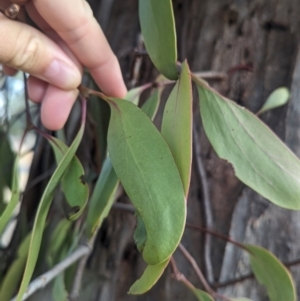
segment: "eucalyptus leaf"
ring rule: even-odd
[[[124,188],[144,222],[147,233],[147,238],[143,252],[144,260],[151,265],[156,265],[166,260],[174,252],[180,241],[184,228],[186,215],[185,200],[185,196],[179,172],[177,168],[167,143],[147,116],[138,107],[127,101],[119,99],[106,98],[111,108],[111,117],[108,134],[108,148],[114,169]]]
[[[214,301],[213,297],[207,293],[195,287],[191,284],[186,284],[186,288],[187,287],[192,291],[199,301]]]
[[[296,301],[297,298],[296,291],[291,274],[283,264],[270,252],[264,248],[253,245],[245,245],[249,252],[250,258],[250,262],[251,268],[255,276],[259,283],[263,284],[267,288],[268,295],[271,301]]]
[[[147,85],[140,86],[132,89],[128,91],[125,97],[125,99],[131,102],[136,105],[140,104],[139,103],[140,96],[143,91],[147,89],[150,85],[149,84],[145,84]]]
[[[20,198],[20,194],[18,178],[18,165],[19,159],[20,158],[16,157],[13,169],[12,186],[12,192],[10,200],[0,218],[0,233],[2,233],[12,216],[15,209],[18,204]]]
[[[239,106],[235,103],[223,97],[197,78],[192,78],[196,82],[200,98],[200,110],[205,132],[213,147],[219,157],[229,161],[233,166],[236,176],[243,182],[269,200],[279,206],[290,209],[300,209],[300,161],[281,141],[271,130],[254,115],[246,109]]]
[[[189,68],[186,60],[182,65],[182,70],[178,81],[172,91],[167,101],[164,111],[161,132],[169,146],[181,176],[186,196],[187,196],[190,184],[192,153],[192,101],[191,78]]]
[[[68,299],[68,293],[65,286],[64,277],[64,273],[62,273],[55,278],[52,291],[53,297],[55,301],[67,301]]]
[[[19,281],[21,280],[23,272],[25,267],[29,249],[31,234],[29,234],[24,238],[19,247],[17,251],[17,255],[15,259],[9,267],[8,271],[6,273],[5,277],[2,281],[2,284],[0,290],[0,300],[3,301],[10,301],[13,296],[19,285]]]
[[[154,91],[141,107],[142,110],[152,121],[156,115],[159,105],[160,102],[161,90],[162,89],[158,88],[154,90]]]
[[[104,219],[108,214],[113,203],[115,194],[119,183],[117,176],[112,166],[111,161],[109,157],[107,157],[103,165],[100,176],[99,176],[92,194],[90,201],[87,218],[87,235],[90,239],[96,231],[101,225]]]
[[[267,99],[262,108],[258,111],[257,115],[259,115],[269,110],[285,105],[288,101],[290,95],[289,91],[286,87],[282,87],[273,91],[269,97]]]
[[[162,129],[162,133],[168,143],[176,163],[178,169],[180,173],[184,188],[186,197],[188,193],[190,180],[192,152],[192,105],[191,80],[187,63],[185,62],[182,67],[182,72],[179,80],[173,89],[166,104],[163,117]],[[170,259],[165,261],[166,264],[161,264],[153,266],[149,265],[139,280],[134,283],[130,290],[131,294],[140,294],[148,290],[159,280]],[[147,234],[145,226],[142,219],[137,212],[137,226],[134,237],[138,250],[142,252],[147,239]]]
[[[157,265],[148,265],[141,278],[136,281],[131,287],[129,291],[129,294],[142,294],[149,290],[158,280],[167,266],[170,260],[169,257],[168,259],[161,263]]]
[[[47,216],[54,194],[55,190],[62,178],[69,165],[74,157],[83,135],[85,122],[86,110],[86,101],[83,101],[83,106],[82,119],[81,126],[77,135],[72,144],[61,160],[49,181],[45,189],[38,207],[33,227],[28,257],[27,260],[25,270],[21,284],[16,300],[17,301],[21,301],[24,294],[30,281],[35,268],[40,249],[43,232]]]
[[[87,203],[88,198],[89,194],[89,189],[87,184],[82,179],[84,174],[84,170],[77,156],[74,156],[61,180],[62,188],[68,203],[75,212],[67,217],[71,220],[76,220],[82,213]],[[57,164],[59,164],[68,150],[69,149],[63,142],[53,137],[48,140],[52,147],[53,148]]]
[[[66,240],[66,238],[72,225],[72,221],[71,223],[68,219],[62,219],[57,225],[54,229],[51,235],[48,248],[47,249],[47,253],[46,258],[49,265],[51,267],[55,264],[58,258],[57,257]]]
[[[166,77],[175,81],[178,77],[178,74],[176,65],[177,59],[177,49],[176,40],[175,25],[172,4],[172,0],[139,0],[139,16],[142,34],[143,34],[145,45],[149,55],[153,63],[160,72]]]

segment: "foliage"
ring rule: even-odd
[[[43,239],[46,235],[47,221],[51,225],[49,212],[55,193],[61,189],[65,196],[65,217],[60,219],[50,239],[50,246],[46,255],[47,263],[51,268],[75,250],[81,241],[86,241],[92,249],[97,234],[115,201],[118,188],[121,184],[136,210],[137,224],[134,240],[147,266],[141,277],[129,289],[129,294],[142,294],[151,288],[163,274],[181,240],[185,226],[187,200],[191,178],[193,110],[192,82],[196,85],[199,94],[200,112],[205,132],[212,146],[218,155],[232,164],[237,177],[244,183],[278,206],[291,209],[300,209],[300,162],[269,128],[251,112],[219,94],[205,82],[191,73],[188,62],[177,63],[176,36],[171,0],[139,0],[140,22],[146,48],[153,63],[165,78],[159,77],[155,83],[132,89],[127,96],[127,100],[113,98],[83,86],[80,89],[82,100],[82,118],[78,133],[69,147],[60,140],[36,129],[38,134],[44,136],[52,148],[57,165],[42,195],[32,228],[27,234],[17,251],[17,256],[10,266],[1,271],[1,301],[9,300],[15,292],[18,301],[22,299],[35,272],[39,256],[43,256]],[[95,123],[102,128],[96,130],[104,135],[98,138],[103,141],[107,138],[107,147],[104,142],[99,148],[101,155],[99,175],[90,175],[95,185],[89,197],[89,188],[84,179],[84,169],[76,154],[83,136],[86,122],[86,98],[93,98],[106,102],[110,109],[109,124]],[[235,244],[250,253],[251,267],[257,280],[266,287],[270,300],[275,301],[279,300],[292,301],[296,300],[295,288],[290,273],[272,253],[257,246]],[[20,198],[16,163],[13,170],[11,199],[0,219],[1,233],[8,223]],[[55,281],[53,295],[55,300],[66,300],[68,287],[67,275],[73,280],[75,273],[70,270],[64,274],[60,273]],[[161,131],[152,123],[160,103],[161,92],[171,81],[174,85],[164,109]],[[285,104],[289,95],[284,87],[272,94],[258,114]],[[218,295],[213,291],[205,292],[182,280],[200,301],[214,300]],[[144,104],[139,108],[139,99],[142,91],[152,88],[152,93]],[[232,298],[222,296],[228,300],[250,300],[245,298]],[[17,282],[23,278],[17,293]],[[79,219],[74,228],[72,221]]]

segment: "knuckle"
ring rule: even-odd
[[[25,71],[34,69],[37,64],[38,60],[40,56],[40,43],[38,38],[36,37],[30,36],[25,43],[24,43],[19,47],[17,47],[17,51],[12,59],[12,64],[15,68],[20,69]]]

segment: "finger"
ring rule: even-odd
[[[77,97],[79,92],[78,90],[66,91],[49,85],[43,98],[41,109],[41,119],[44,126],[50,130],[58,130],[62,128],[66,122],[71,110],[74,103]]]
[[[117,97],[123,97],[126,93],[126,89],[117,59],[113,53],[97,21],[93,18],[91,9],[85,0],[54,0],[50,1],[40,0],[32,0],[37,10],[46,21],[59,35],[66,43],[82,64],[88,68],[97,83],[106,94]]]
[[[37,30],[25,24],[10,20],[1,14],[0,15],[0,38],[1,42],[0,53],[0,62],[13,68],[22,70],[29,73],[34,76],[63,89],[69,90],[74,89],[80,84],[81,78],[80,72],[76,66],[61,49],[53,41]]]
[[[48,87],[48,83],[37,78],[32,76],[30,76],[27,81],[27,85],[28,95],[29,99],[35,103],[41,103],[45,95],[46,91]]]
[[[3,70],[6,75],[10,76],[14,76],[17,72],[17,70],[8,66],[4,65],[3,66]]]

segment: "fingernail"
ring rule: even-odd
[[[55,60],[51,62],[51,63],[43,74],[44,80],[60,88],[64,89],[68,89],[68,90],[76,88],[79,86],[81,80],[81,76],[79,70],[74,69],[62,61]]]

